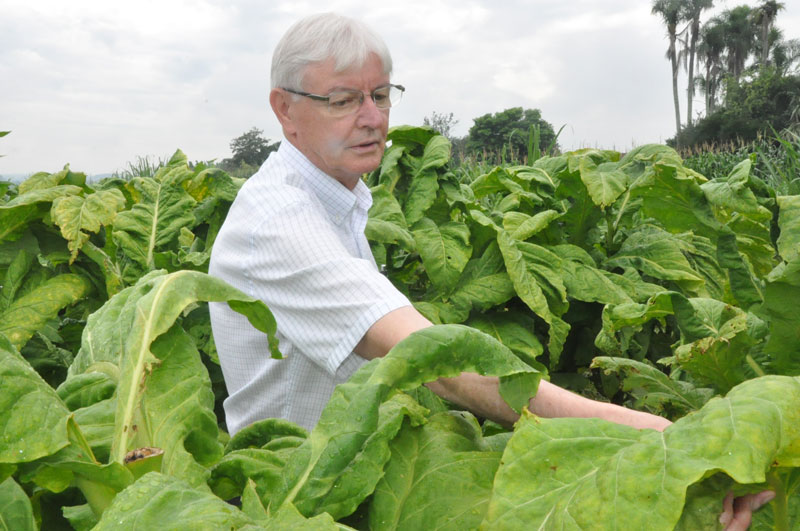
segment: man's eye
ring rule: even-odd
[[[377,92],[373,93],[373,99],[377,105],[378,104],[384,103],[389,100],[389,96],[387,92],[380,91],[382,92]]]
[[[348,107],[358,102],[358,98],[353,95],[344,95],[342,96],[332,97],[329,101],[330,106],[339,108]]]

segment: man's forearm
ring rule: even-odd
[[[663,418],[607,403],[594,401],[566,390],[546,381],[541,381],[537,395],[530,401],[529,410],[542,417],[595,417],[639,428],[652,428],[662,430],[671,423]],[[480,416],[510,427],[520,417],[505,402],[499,394],[499,379],[471,373],[463,373],[456,378],[443,378],[428,384],[429,388],[440,396],[457,404]],[[384,356],[394,345],[415,331],[431,326],[430,322],[410,306],[394,310],[376,322],[355,348],[355,352],[366,359]]]
[[[565,417],[597,418],[634,427],[638,429],[649,428],[661,431],[671,423],[667,419],[647,413],[634,410],[613,404],[588,399],[543,380],[541,380],[536,396],[530,400],[529,410],[539,416],[548,418]],[[442,379],[428,384],[428,387],[442,397],[454,402],[478,415],[510,427],[520,417],[505,402],[500,396],[498,379],[470,373],[462,373],[459,377]]]
[[[630,409],[610,403],[600,402],[583,397],[543,380],[535,397],[531,399],[529,407],[530,411],[539,416],[552,418],[557,417],[572,417],[599,418],[613,422],[628,425],[639,429],[650,428],[661,431],[672,423],[668,419],[654,415]]]

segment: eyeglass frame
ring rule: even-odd
[[[293,89],[282,87],[282,90],[297,95],[307,97],[315,101],[322,101],[327,103],[326,107],[330,112],[330,99],[333,94],[339,92],[347,92],[360,94],[359,105],[353,111],[346,113],[342,117],[353,113],[360,109],[366,98],[366,94],[362,91],[354,89],[349,89],[333,90],[326,96],[319,95]],[[401,97],[405,90],[403,85],[389,83],[378,87],[368,94],[378,109],[391,109],[394,105],[389,98],[389,105],[385,107],[379,107],[375,101],[374,95],[376,91],[389,87],[399,89]]]

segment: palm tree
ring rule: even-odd
[[[652,7],[652,13],[661,17],[667,28],[667,33],[669,40],[669,45],[666,56],[670,60],[672,71],[672,82],[676,127],[676,139],[681,129],[679,98],[678,93],[678,74],[679,66],[676,47],[677,33],[677,26],[682,21],[681,14],[682,0],[654,0]]]
[[[687,125],[691,127],[692,117],[692,106],[695,86],[694,75],[694,69],[696,49],[700,31],[700,17],[702,12],[707,9],[713,7],[713,0],[686,0],[682,7],[681,18],[690,21],[689,28],[688,72],[687,95]]]
[[[726,68],[737,84],[742,74],[748,58],[754,50],[756,35],[751,16],[752,9],[746,5],[742,5],[729,10],[724,11],[721,16],[725,28]]]
[[[701,87],[705,97],[706,116],[714,111],[717,100],[717,92],[721,85],[725,69],[723,58],[725,47],[724,33],[725,27],[720,17],[714,17],[701,28],[697,51],[698,62],[702,62],[705,67],[705,73]]]
[[[769,56],[770,40],[770,30],[771,30],[778,12],[786,7],[784,4],[773,0],[764,0],[762,4],[753,10],[753,21],[760,27],[760,63],[762,68],[767,66]]]
[[[770,41],[775,43],[771,45],[772,53],[772,63],[775,67],[779,75],[784,76],[793,71],[800,62],[800,39],[795,39],[785,40],[781,37]],[[775,27],[771,32],[780,32]]]

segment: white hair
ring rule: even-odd
[[[279,42],[273,53],[271,71],[271,88],[301,89],[306,67],[332,58],[335,62],[335,71],[339,72],[364,65],[370,54],[375,53],[381,61],[385,74],[391,74],[392,60],[388,48],[382,38],[360,21],[332,13],[323,13],[304,18],[293,24]]]

